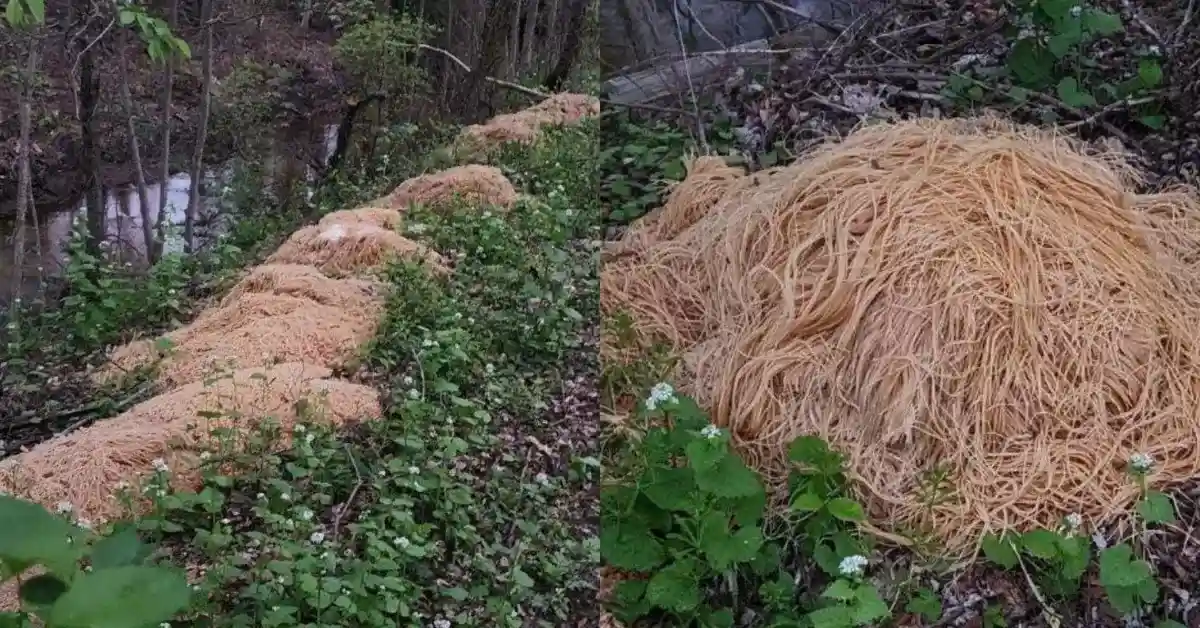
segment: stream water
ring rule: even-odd
[[[37,296],[47,279],[60,276],[67,259],[66,250],[75,225],[85,219],[88,204],[83,198],[69,206],[39,213],[35,220],[27,220],[22,297]],[[105,191],[107,245],[112,254],[135,265],[145,264],[147,244],[142,234],[140,204],[136,185],[129,184]],[[157,220],[161,195],[166,194],[168,234],[165,249],[170,252],[183,250],[181,233],[192,182],[189,173],[176,173],[166,181],[147,185],[147,194],[153,222]],[[214,219],[234,208],[225,207],[222,193],[234,177],[234,167],[229,163],[206,171],[202,182],[197,233],[199,242],[214,237],[221,221]],[[0,220],[0,304],[8,302],[15,269],[15,223],[11,220]],[[278,174],[301,158],[296,150],[295,137],[277,142],[268,158],[268,172]],[[327,163],[336,143],[337,125],[321,125],[319,154]],[[316,177],[310,164],[302,163],[308,183]]]

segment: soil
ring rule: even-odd
[[[723,81],[701,96],[701,115],[707,128],[717,120],[731,120],[740,150],[751,169],[772,165],[770,160],[797,156],[829,137],[843,136],[867,120],[960,115],[972,108],[948,97],[942,90],[951,75],[969,68],[985,70],[1003,65],[1010,39],[1002,32],[1006,9],[1001,2],[989,0],[919,0],[890,3],[852,23],[827,46],[778,54],[767,75],[755,75],[732,67]],[[1100,7],[1121,15],[1126,31],[1099,45],[1093,55],[1104,78],[1115,83],[1128,76],[1139,55],[1156,45],[1161,51],[1165,83],[1156,93],[1166,119],[1161,129],[1150,129],[1124,106],[1107,107],[1098,115],[1082,115],[1051,95],[1018,105],[995,98],[972,109],[991,109],[1018,121],[1036,124],[1055,122],[1088,141],[1121,143],[1145,173],[1144,190],[1200,183],[1200,34],[1196,3],[1129,3],[1101,1]],[[1022,571],[1004,571],[980,564],[946,573],[927,571],[917,579],[940,593],[945,612],[935,625],[974,628],[989,626],[1126,627],[1154,626],[1157,620],[1167,616],[1193,628],[1200,626],[1200,489],[1200,479],[1171,491],[1180,519],[1141,538],[1162,589],[1153,616],[1122,618],[1108,605],[1094,566],[1086,576],[1079,596],[1066,600],[1039,600]],[[690,96],[679,95],[655,104],[663,109],[622,112],[636,119],[665,119],[684,128],[698,128]],[[909,574],[926,562],[903,549],[890,549],[874,573]],[[902,605],[896,609],[896,626],[928,626],[920,617],[902,612]],[[1096,547],[1130,540],[1103,529],[1093,537]],[[997,607],[1007,624],[992,624],[984,617],[990,607]],[[622,229],[612,229],[608,238],[618,237]]]
[[[214,74],[217,81],[213,115],[219,115],[220,81],[241,61],[250,60],[278,70],[289,79],[267,87],[278,92],[276,118],[282,129],[340,107],[341,80],[335,68],[331,48],[333,32],[299,28],[299,14],[276,10],[264,11],[259,2],[225,3],[214,32]],[[40,209],[57,209],[79,198],[86,182],[81,161],[81,139],[70,78],[76,56],[63,49],[66,6],[48,7],[47,32],[41,47],[39,68],[43,81],[36,93],[32,109],[35,129],[32,167],[35,202]],[[96,46],[96,67],[100,84],[97,113],[101,181],[107,187],[131,183],[134,175],[124,116],[119,97],[119,79],[115,38],[106,37]],[[181,7],[180,24],[175,32],[191,43],[193,56],[176,67],[172,108],[172,171],[180,171],[190,162],[200,110],[202,75],[197,17]],[[156,180],[161,165],[161,144],[158,137],[161,114],[159,95],[165,84],[165,72],[151,63],[146,53],[131,46],[124,52],[130,61],[131,89],[139,121],[140,146],[149,182]],[[17,183],[16,157],[19,140],[19,125],[16,114],[0,118],[0,216],[13,214]],[[226,138],[211,135],[206,145],[206,162],[220,162],[232,150]],[[17,112],[21,90],[14,82],[0,87],[0,111]],[[0,59],[24,60],[24,47],[6,35],[0,35]]]

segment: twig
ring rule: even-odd
[[[1196,0],[1189,0],[1185,13],[1180,24],[1177,28],[1172,38],[1170,45],[1174,47],[1178,46],[1181,42],[1186,30],[1192,19],[1195,7]]]
[[[679,12],[677,4],[673,4],[673,15],[680,52],[685,56],[684,71],[690,95],[693,113],[695,119],[699,143],[706,154],[710,154],[710,148],[707,141],[700,112],[693,79],[689,68],[690,64],[686,61],[687,51],[683,36]]]
[[[1061,617],[1049,605],[1046,601],[1040,590],[1034,582],[1025,565],[1020,555],[1020,551],[1012,541],[1007,541],[1017,558],[1018,563],[1035,598],[1041,606],[1048,625],[1052,628],[1059,628],[1061,621]]]
[[[55,418],[59,420],[83,416],[81,418],[73,422],[64,429],[54,435],[54,438],[64,437],[76,430],[93,422],[99,418],[93,414],[110,406],[102,400],[79,408],[57,414]],[[115,403],[112,407],[115,414],[119,414],[139,400],[154,387],[152,382],[147,382],[125,397]],[[25,423],[32,423],[32,420]]]
[[[1073,129],[1094,124],[1102,118],[1113,112],[1136,106],[1153,102],[1159,99],[1155,96],[1146,96],[1138,98],[1121,100],[1110,104],[1093,114],[1082,120],[1063,125],[1063,129]]]
[[[982,30],[963,38],[952,44],[942,47],[931,55],[921,60],[924,63],[928,64],[936,62],[1000,31],[1008,22],[1003,19],[998,19]]]
[[[537,98],[543,99],[548,98],[550,94],[512,82],[488,76],[483,79],[490,83],[504,88],[509,89]],[[452,53],[444,49],[424,44],[419,44],[418,49],[425,50],[437,53],[445,57],[455,63],[466,72],[471,72],[472,68],[468,64]]]
[[[1156,30],[1143,19],[1138,11],[1132,4],[1130,0],[1122,0],[1122,6],[1134,21],[1144,30],[1155,39],[1165,51],[1167,47],[1167,43]]]
[[[770,6],[776,10],[796,16],[836,35],[842,33],[844,29],[838,26],[823,21],[792,7],[773,0],[733,0],[744,3],[749,2],[756,4]]]
[[[344,517],[348,512],[364,482],[360,469],[356,460],[348,445],[343,442],[343,447],[349,457],[356,476],[356,483],[347,499],[336,509],[332,525],[331,539],[336,540],[339,534],[342,521]]]

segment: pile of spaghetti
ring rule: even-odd
[[[817,434],[846,455],[853,482],[876,527],[894,533],[933,532],[950,551],[968,553],[984,532],[1057,524],[1068,513],[1079,513],[1092,525],[1123,522],[1138,492],[1126,474],[1126,461],[1137,452],[1157,460],[1151,483],[1164,486],[1200,474],[1200,207],[1186,191],[1136,195],[1137,175],[1120,151],[1089,148],[1055,134],[988,119],[921,121],[867,127],[788,166],[748,176],[711,159],[701,159],[665,203],[610,248],[602,274],[602,306],[608,316],[623,312],[634,320],[644,343],[665,343],[682,357],[679,380],[731,434],[753,465],[774,481],[787,475],[786,446],[799,435]],[[937,500],[927,498],[934,472],[947,477]],[[609,338],[605,358],[620,360],[625,350]]]

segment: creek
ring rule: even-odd
[[[67,249],[77,222],[83,224],[87,210],[86,200],[81,198],[65,206],[40,211],[26,223],[22,298],[32,298],[39,295],[48,281],[60,277],[67,262]],[[106,222],[106,250],[114,259],[134,267],[145,267],[147,246],[142,232],[139,193],[135,184],[126,184],[105,190]],[[301,167],[309,194],[317,173],[303,156],[315,154],[327,165],[336,145],[338,125],[315,123],[314,128],[276,138],[264,162],[266,174],[264,183],[268,184]],[[232,160],[207,169],[201,182],[196,237],[198,247],[214,240],[224,223],[236,209],[228,198],[238,170]],[[161,195],[166,194],[167,236],[164,246],[166,252],[178,252],[183,250],[182,230],[193,179],[188,172],[175,173],[165,182],[147,183],[147,194],[153,222],[157,220]],[[0,219],[0,305],[8,302],[15,270],[15,221]],[[298,141],[318,144],[297,151]]]

